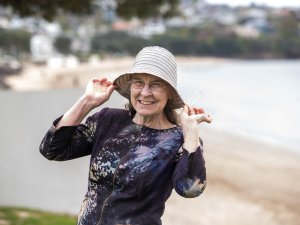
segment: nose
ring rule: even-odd
[[[151,89],[150,89],[148,84],[144,84],[146,85],[142,88],[141,93],[141,95],[146,96],[152,95],[152,93]]]

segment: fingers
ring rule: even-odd
[[[203,108],[189,107],[191,106],[186,105],[188,109],[188,113],[187,111],[188,115],[202,114],[205,114],[205,112]]]
[[[106,88],[111,86],[114,84],[110,81],[106,79],[108,78],[104,77],[99,79],[97,78],[93,78],[92,80],[93,84],[94,84],[98,85],[103,86],[103,85],[107,87]]]
[[[190,116],[193,115],[199,114],[203,114],[205,113],[203,109],[204,108],[199,108],[191,107],[188,105],[184,105],[183,112],[184,112]]]
[[[213,119],[210,115],[202,114],[196,114],[198,115],[193,115],[193,117],[197,122],[198,124],[203,123],[201,122],[211,123]]]
[[[205,112],[203,108],[193,108],[193,109],[195,112],[195,114],[202,114],[203,113],[204,115]]]
[[[189,118],[190,117],[191,117],[196,120],[199,125],[202,121],[203,122],[211,123],[213,118],[208,114],[206,114],[203,108],[189,107],[191,106],[185,105],[184,108],[183,112],[185,112]]]
[[[92,79],[93,83],[102,83],[106,81],[108,79],[104,78],[99,78],[101,79],[97,78],[94,78]]]
[[[201,108],[197,108],[193,107],[193,108],[187,105],[184,105],[184,107],[179,109],[177,109],[175,110],[177,114],[181,114],[183,112],[189,115],[201,114],[205,113],[203,109]]]
[[[108,86],[107,90],[107,94],[110,96],[112,92],[116,89],[116,87],[114,84],[113,86],[111,82],[110,86]]]
[[[213,119],[210,115],[206,115],[204,118],[203,122],[211,123]]]
[[[190,115],[194,115],[195,113],[194,109],[191,107],[187,105],[188,109],[188,113],[189,117]]]

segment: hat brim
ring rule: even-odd
[[[133,74],[137,74],[138,73],[134,73],[130,72],[132,73],[125,73],[117,77],[113,82],[113,83],[116,87],[116,89],[115,90],[122,96],[129,100],[130,100],[130,83],[131,77]],[[183,108],[183,107],[185,104],[181,97],[177,91],[173,86],[169,85],[169,89],[170,87],[172,91],[172,95],[173,95],[170,101],[170,107],[173,109]],[[155,76],[162,79],[161,77],[151,74],[148,74],[154,76]]]

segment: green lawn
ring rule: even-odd
[[[75,225],[76,223],[76,216],[69,215],[65,214],[52,213],[36,210],[21,208],[4,207],[0,207],[0,225]]]

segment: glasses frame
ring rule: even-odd
[[[154,81],[149,83],[145,83],[142,79],[134,78],[129,82],[130,86],[131,87],[138,90],[142,90],[147,84],[149,88],[152,92],[161,92],[165,90],[167,86],[163,81]],[[143,86],[139,87],[133,83],[135,82],[139,82],[143,83],[141,85]],[[155,84],[160,84],[160,86],[152,86]]]

